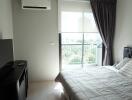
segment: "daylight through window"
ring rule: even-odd
[[[98,32],[94,19],[91,8],[89,2],[72,1],[68,1],[64,0],[62,4],[60,16],[61,28],[61,43],[62,55],[61,53],[62,59],[62,68],[75,68],[82,67],[90,65],[101,65],[102,50],[101,45],[102,43],[101,38]]]

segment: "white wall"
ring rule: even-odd
[[[19,0],[13,0],[13,8],[14,28],[14,39],[15,55],[15,59],[24,59],[28,61],[29,67],[29,77],[31,81],[54,80],[53,79],[55,78],[59,71],[59,61],[58,38],[58,17],[57,0],[51,0],[51,7],[52,9],[48,11],[40,11],[26,10],[22,10],[21,7]]]
[[[12,5],[11,0],[0,0],[0,38],[7,39],[13,38],[13,30],[12,15],[12,7],[11,3]]]
[[[120,61],[123,57],[123,47],[127,46],[131,46],[132,48],[132,0],[118,0],[117,7],[117,12],[116,31],[115,35],[114,48],[114,57],[115,61]]]

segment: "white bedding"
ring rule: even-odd
[[[113,66],[102,66],[113,71],[118,72],[120,71]]]
[[[132,100],[132,79],[126,77],[118,73],[118,70],[114,69],[114,67],[112,66],[94,66],[96,67],[93,66],[89,67],[88,67],[81,70],[63,71],[58,75],[57,80],[61,82],[66,90],[70,98],[70,100]]]

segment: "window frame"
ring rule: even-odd
[[[84,32],[84,26],[82,26],[83,28],[83,32],[62,32],[61,29],[61,16],[62,18],[61,13],[62,11],[61,10],[63,2],[63,0],[58,0],[58,26],[59,40],[59,60],[60,72],[62,69],[62,45],[70,45],[68,44],[62,44],[62,34],[65,33],[69,34],[70,33],[74,33],[72,34],[77,33],[82,33],[83,35],[83,43],[81,44],[72,44],[75,45],[82,45],[82,67],[84,67],[84,62],[83,64],[84,58],[83,60],[84,54],[84,45],[88,45],[90,44],[85,44],[84,41],[84,34],[92,33],[99,34],[99,32]],[[97,53],[96,56],[96,63],[91,65],[96,65],[97,66],[98,65],[97,58]],[[83,21],[82,25],[84,25],[84,16],[85,12],[83,12],[83,19],[82,23]],[[90,1],[84,0],[81,2],[88,2]]]
[[[79,43],[73,44],[68,44],[64,43],[63,45],[62,40],[62,35],[63,33],[61,33],[59,34],[60,38],[59,40],[62,42],[60,42],[61,44],[59,46],[61,50],[60,49],[61,53],[60,51],[61,55],[60,53],[61,57],[61,61],[60,59],[61,63],[61,68],[63,63],[62,62],[62,46],[64,45],[68,46],[77,45],[82,46],[82,51],[81,56],[82,54],[81,61],[81,67],[83,68],[85,65],[90,66],[97,66],[98,64],[97,60],[98,62],[97,54],[97,50],[96,53],[96,58],[95,63],[89,64],[85,64],[84,61],[84,55],[85,51],[84,53],[85,47],[84,46],[88,45],[92,45],[90,44],[84,43],[85,39],[84,40],[84,35],[87,34],[92,33],[91,32],[87,33],[79,33],[83,35],[82,38],[82,42],[80,45]],[[94,34],[100,34],[98,32],[94,32]],[[73,34],[77,34],[75,33],[69,32],[69,33]],[[96,45],[98,44],[93,44]],[[64,34],[65,34],[66,33],[64,33]],[[98,46],[97,47],[98,49]]]

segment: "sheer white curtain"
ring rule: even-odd
[[[84,33],[91,32],[98,32],[97,27],[96,27],[92,12],[91,7],[89,1],[73,0],[75,1],[70,0],[72,1],[68,0],[63,0],[61,4],[60,15],[60,33],[69,32],[80,32],[80,33],[84,32],[82,33],[86,32]]]

